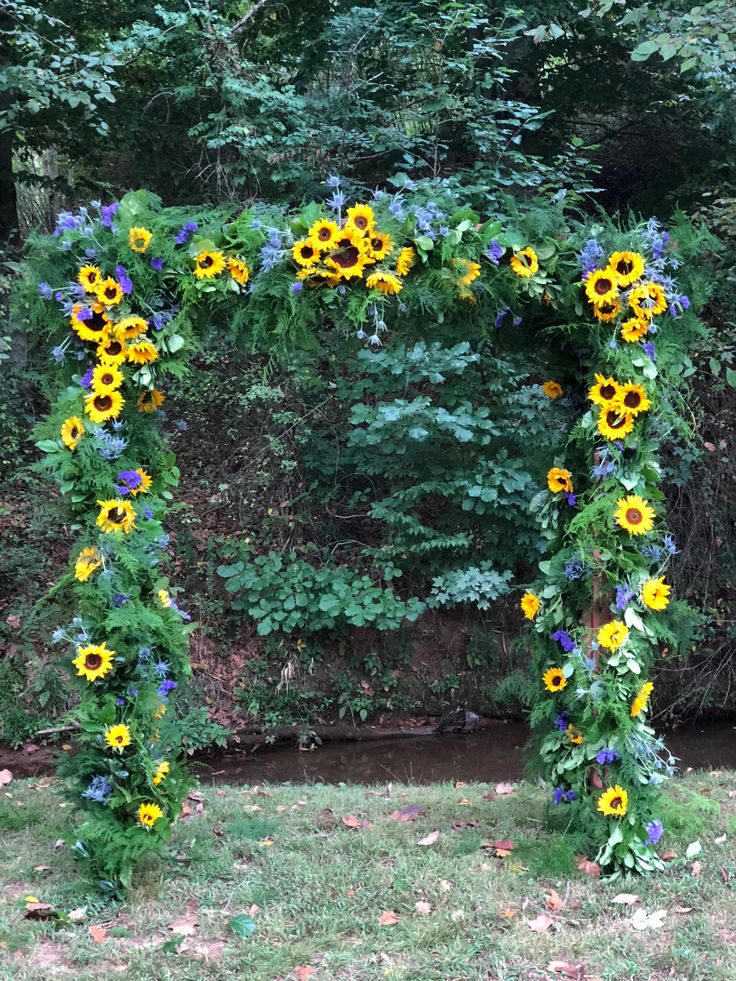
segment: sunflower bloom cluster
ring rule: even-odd
[[[637,417],[651,408],[651,402],[643,385],[629,381],[621,383],[614,378],[595,373],[595,384],[589,389],[588,398],[598,409],[597,430],[604,438],[610,441],[622,440],[634,430]]]
[[[612,252],[605,267],[591,271],[584,281],[584,293],[591,306],[593,314],[600,322],[614,321],[620,316],[625,317],[620,326],[620,336],[626,343],[634,343],[643,339],[651,329],[653,319],[668,310],[668,304],[664,288],[658,283],[645,278],[646,266],[645,259],[640,253],[631,251]]]

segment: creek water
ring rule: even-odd
[[[430,783],[454,780],[490,782],[520,779],[522,774],[528,730],[523,722],[510,721],[496,723],[475,733],[378,738],[363,742],[328,742],[312,751],[300,751],[293,747],[263,748],[251,753],[223,754],[196,762],[196,769],[201,779],[208,783],[250,784],[264,782],[327,783],[375,783],[398,782]],[[678,758],[680,769],[736,769],[736,727],[728,721],[679,727],[676,731],[663,733],[668,749]]]

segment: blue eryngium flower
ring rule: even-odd
[[[81,796],[88,799],[104,804],[109,800],[113,790],[113,783],[111,779],[105,776],[99,775],[93,778],[86,791],[83,792]]]

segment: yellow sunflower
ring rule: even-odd
[[[621,306],[617,299],[604,301],[603,303],[594,305],[593,309],[593,313],[596,318],[602,322],[609,322],[615,319],[621,312]]]
[[[88,581],[90,577],[102,564],[102,558],[99,550],[95,547],[85,547],[80,553],[75,562],[75,578],[82,583]]]
[[[635,424],[634,416],[628,413],[624,412],[618,407],[614,407],[607,410],[601,410],[598,420],[597,425],[598,432],[605,438],[612,441],[623,439],[632,432]]]
[[[648,533],[653,529],[656,513],[646,500],[636,495],[630,495],[617,501],[617,507],[614,513],[614,518],[618,525],[633,535],[639,535]]]
[[[122,340],[115,338],[106,338],[98,345],[97,354],[100,360],[112,364],[121,364],[127,359],[127,346]]]
[[[226,260],[227,268],[232,278],[240,285],[244,285],[248,283],[250,276],[250,271],[248,265],[243,261],[235,257],[231,257]]]
[[[530,620],[534,620],[541,604],[539,598],[534,594],[530,592],[526,592],[522,597],[520,601],[520,605],[521,609],[524,614],[526,619]]]
[[[78,676],[84,677],[91,682],[103,677],[112,670],[115,652],[107,648],[105,643],[98,645],[89,645],[77,648],[77,656],[72,662],[77,669]]]
[[[392,238],[389,234],[378,231],[373,231],[367,237],[367,254],[372,261],[379,261],[383,259],[391,253],[394,247],[394,242]]]
[[[566,731],[566,735],[569,742],[573,745],[579,745],[584,742],[584,738],[582,732],[572,724],[568,724]]]
[[[156,771],[152,779],[152,783],[155,785],[159,785],[170,772],[170,764],[165,760],[160,762]]]
[[[127,356],[127,360],[130,362],[143,365],[153,362],[158,358],[158,352],[156,348],[150,341],[145,339],[138,340],[128,345]]]
[[[322,250],[330,249],[336,245],[341,235],[341,230],[335,222],[327,219],[321,219],[313,224],[308,231],[308,238],[312,239],[318,246]]]
[[[372,231],[375,225],[375,218],[373,210],[369,205],[363,204],[357,204],[347,209],[347,218],[345,226],[345,231],[357,230],[361,234]]]
[[[516,275],[522,278],[530,278],[538,271],[539,267],[538,257],[534,249],[530,247],[525,247],[524,249],[514,252],[510,260],[510,264],[513,271]]]
[[[165,396],[155,388],[150,390],[145,391],[138,396],[137,405],[139,412],[148,413],[152,413],[158,410],[165,400]]]
[[[549,669],[543,674],[542,679],[545,689],[550,692],[554,693],[563,690],[567,685],[567,680],[561,668],[555,667]]]
[[[153,237],[151,232],[144,227],[131,227],[129,231],[128,242],[129,246],[133,251],[141,253],[145,252],[148,248]]]
[[[387,295],[395,295],[399,293],[403,287],[402,281],[389,272],[379,270],[369,275],[366,279],[366,286],[369,288],[374,288]]]
[[[629,295],[629,305],[637,318],[644,319],[649,319],[662,313],[667,309],[667,302],[663,288],[657,283],[644,283],[634,288]]]
[[[608,268],[614,272],[618,285],[622,290],[641,278],[644,271],[645,262],[643,256],[636,252],[625,251],[612,253],[608,261]]]
[[[107,338],[109,331],[109,319],[105,313],[102,304],[96,303],[88,308],[92,315],[87,320],[81,320],[78,315],[85,309],[84,304],[74,304],[70,320],[72,328],[82,340],[98,342]]]
[[[625,384],[621,385],[619,393],[615,401],[615,403],[621,410],[634,416],[651,408],[651,402],[647,396],[645,389],[640,385],[628,382]]]
[[[656,611],[662,611],[669,605],[670,599],[671,587],[664,582],[664,577],[649,579],[643,583],[641,591],[641,597],[644,604],[649,608]]]
[[[142,468],[136,468],[135,472],[141,477],[141,484],[136,488],[131,490],[131,495],[136,496],[139,494],[148,493],[152,485],[152,477]]]
[[[338,244],[337,249],[325,260],[325,264],[343,279],[349,279],[354,276],[362,278],[365,267],[368,262],[368,257],[366,253],[366,242],[364,236],[349,231],[348,235],[344,233]]]
[[[638,341],[647,334],[649,327],[649,322],[645,319],[631,318],[621,324],[621,336],[624,341],[628,343],[634,343]]]
[[[627,814],[628,795],[627,791],[618,785],[616,785],[604,791],[599,798],[597,804],[597,810],[606,816],[621,817]]]
[[[220,274],[225,269],[225,258],[222,252],[216,251],[203,251],[196,256],[195,261],[194,276],[199,279],[207,279],[212,278]]]
[[[121,386],[124,380],[124,376],[117,366],[111,363],[98,364],[93,370],[92,381],[92,391],[96,394],[106,394],[116,390]]]
[[[77,279],[78,283],[84,288],[87,293],[91,294],[95,292],[97,286],[102,279],[102,275],[99,267],[92,265],[86,265],[80,268]]]
[[[599,645],[613,651],[617,649],[626,641],[629,632],[626,626],[622,621],[614,620],[599,628],[597,635],[597,641]]]
[[[135,527],[136,515],[134,508],[128,501],[117,499],[110,499],[106,500],[98,500],[97,503],[101,509],[96,522],[103,532],[108,533],[120,531],[127,534]]]
[[[647,708],[648,702],[653,690],[654,686],[652,682],[645,682],[640,688],[632,702],[630,710],[630,715],[632,718],[636,717]]]
[[[396,263],[396,273],[401,276],[406,276],[411,269],[415,261],[415,253],[413,248],[410,247],[406,247],[401,249],[398,255]]]
[[[162,809],[156,803],[142,803],[139,807],[137,812],[139,824],[148,828],[153,827],[156,821],[160,819],[164,816]]]
[[[607,378],[599,373],[595,373],[595,383],[590,389],[588,395],[588,399],[592,402],[604,408],[612,407],[620,391],[619,383],[612,377]]]
[[[542,384],[542,391],[550,400],[555,400],[563,395],[564,393],[563,389],[558,382],[549,380]]]
[[[305,238],[295,242],[292,248],[292,256],[296,263],[304,268],[309,268],[315,265],[321,257],[322,251],[319,245],[313,240],[309,238]]]
[[[460,283],[464,286],[468,286],[480,276],[481,272],[481,267],[479,263],[462,258],[455,258],[453,261],[453,266],[462,272],[460,279]]]
[[[135,339],[146,332],[148,328],[148,324],[146,320],[139,316],[134,315],[123,318],[115,324],[113,329],[115,337],[120,341],[127,342]]]
[[[97,286],[95,291],[99,301],[106,306],[113,306],[119,304],[123,298],[123,293],[120,285],[113,277],[108,277]]]
[[[170,608],[173,602],[169,593],[166,589],[161,589],[156,593],[159,600],[163,607]]]
[[[548,487],[551,493],[558,493],[562,492],[573,493],[573,484],[570,472],[566,469],[554,467],[548,471],[547,478]]]
[[[66,419],[61,427],[60,434],[62,440],[67,447],[71,450],[75,450],[79,441],[85,433],[85,428],[82,420],[75,416]]]
[[[118,724],[109,728],[105,733],[105,739],[108,746],[113,749],[122,749],[130,745],[131,741],[130,731],[127,725],[123,724]]]
[[[117,418],[123,408],[125,401],[119,391],[110,391],[103,393],[91,393],[85,400],[85,413],[90,417],[91,421],[97,424],[103,423],[110,419]]]
[[[606,303],[613,303],[618,297],[618,287],[616,275],[612,269],[608,268],[592,271],[585,282],[585,293],[590,302],[597,306]]]

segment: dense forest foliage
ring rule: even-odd
[[[685,372],[693,387],[685,427],[664,445],[670,523],[678,543],[673,585],[701,615],[683,627],[679,648],[662,651],[660,710],[675,715],[731,709],[736,667],[733,438],[736,392],[733,298],[736,12],[727,1],[554,0],[517,6],[508,2],[294,2],[28,3],[10,0],[0,13],[0,231],[4,250],[0,344],[0,507],[4,560],[0,565],[0,739],[21,742],[58,715],[69,699],[49,636],[64,614],[64,595],[52,586],[68,559],[69,533],[63,506],[33,469],[36,452],[27,435],[46,410],[51,360],[40,321],[12,298],[24,242],[35,229],[54,231],[90,200],[110,204],[128,190],[144,186],[184,215],[235,214],[247,204],[270,212],[335,194],[334,175],[349,198],[374,195],[400,214],[408,193],[426,197],[426,235],[442,235],[443,215],[469,204],[481,215],[547,233],[563,217],[567,224],[660,221],[690,258],[680,280],[708,328]],[[186,479],[172,529],[178,574],[199,627],[192,640],[195,679],[187,721],[190,745],[203,745],[244,720],[276,725],[338,715],[358,721],[390,713],[436,713],[463,702],[488,713],[516,711],[527,695],[527,658],[507,596],[512,581],[524,581],[544,546],[526,509],[545,476],[535,450],[555,433],[534,407],[527,385],[569,358],[509,311],[497,309],[484,346],[469,346],[460,321],[449,320],[441,337],[394,337],[380,349],[335,340],[295,354],[246,322],[217,320],[188,373],[168,391],[167,427]],[[486,420],[488,383],[493,391],[491,418],[503,436],[468,448],[447,429]],[[263,611],[282,610],[296,590],[310,594],[311,616],[284,629]],[[494,468],[498,493],[474,498],[475,475]],[[406,437],[417,424],[427,431],[421,444]]]

